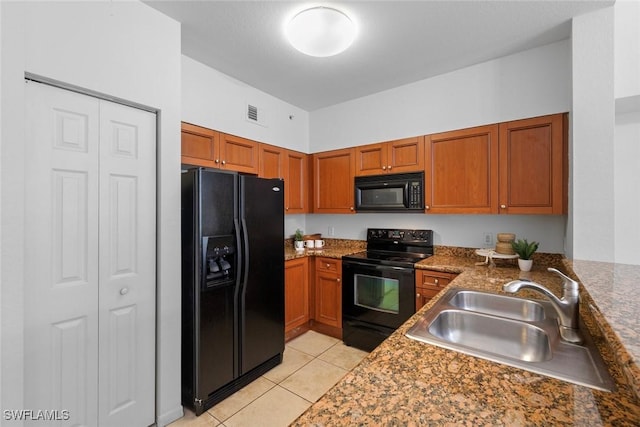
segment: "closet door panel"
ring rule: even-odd
[[[155,182],[156,132],[156,115],[105,101],[100,101],[101,118],[100,185],[100,330],[99,419],[103,425],[149,425],[154,422],[155,382],[155,302],[156,298],[155,257],[156,224],[155,219],[156,193]]]
[[[25,400],[31,408],[67,410],[70,424],[97,425],[98,349],[98,249],[98,177],[99,103],[96,99],[33,82],[26,82],[26,152],[28,156],[24,175],[25,197],[25,330],[24,339],[25,359],[24,386]]]

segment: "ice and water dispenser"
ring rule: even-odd
[[[202,247],[203,251],[203,288],[205,289],[235,281],[236,275],[236,252],[234,235],[224,235],[222,236],[207,236],[203,237]]]

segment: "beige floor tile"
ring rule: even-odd
[[[306,353],[297,350],[287,345],[283,355],[283,362],[263,375],[267,379],[277,384],[311,361],[314,357]]]
[[[215,427],[220,425],[219,421],[206,412],[202,414],[198,417],[190,410],[185,408],[183,417],[170,424],[169,423],[169,427]]]
[[[227,419],[236,413],[275,386],[276,384],[263,377],[260,377],[240,390],[208,410],[208,414],[225,423]]]
[[[279,384],[279,385],[313,403],[317,400],[343,377],[348,371],[319,359],[315,359],[306,365]]]
[[[343,342],[339,342],[333,346],[319,356],[317,358],[347,370],[351,370],[364,358],[369,354],[364,351],[352,347],[346,346]]]
[[[341,340],[332,337],[320,334],[314,331],[309,331],[304,334],[290,341],[287,345],[292,348],[314,356],[318,356]]]
[[[225,427],[286,427],[309,407],[311,403],[288,391],[279,386],[276,386],[224,422]]]

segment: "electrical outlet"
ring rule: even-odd
[[[484,238],[484,245],[485,247],[489,247],[493,246],[493,234],[488,232],[486,232],[483,234]]]
[[[334,236],[335,234],[335,228],[333,226],[329,226],[328,229],[328,235],[330,236]]]

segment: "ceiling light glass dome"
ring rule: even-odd
[[[295,15],[286,25],[285,34],[292,45],[298,50],[308,55],[318,57],[326,57],[335,55],[344,51],[350,46],[355,38],[357,31],[355,23],[344,13],[336,9],[321,6],[304,10]]]

